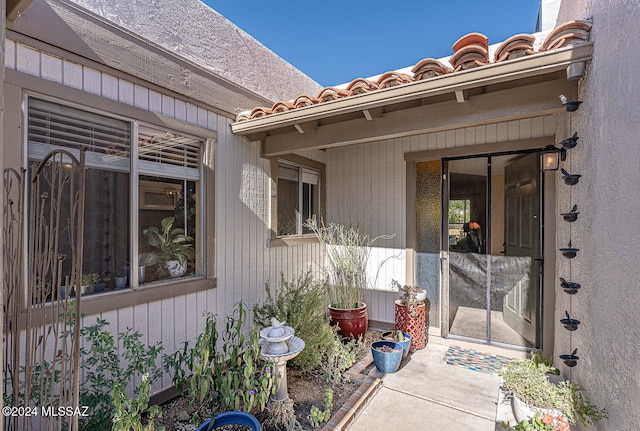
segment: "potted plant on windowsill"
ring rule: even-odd
[[[578,421],[586,425],[594,424],[599,420],[607,417],[605,410],[594,406],[584,394],[584,389],[578,384],[564,380],[551,379],[560,372],[542,358],[539,353],[534,352],[531,358],[510,362],[499,373],[503,380],[503,389],[512,399],[512,405],[515,417],[521,429],[529,429],[524,426],[541,422],[536,419],[553,418],[557,422],[567,422],[572,425]]]
[[[162,278],[182,276],[186,271],[187,260],[193,248],[192,246],[193,238],[185,234],[184,228],[174,227],[175,217],[166,217],[161,222],[161,228],[152,226],[142,231],[147,238],[148,243],[158,251],[148,254],[145,260],[145,265],[152,265],[161,264],[156,272]]]
[[[81,291],[82,295],[94,293],[94,288],[97,283],[101,281],[101,276],[97,273],[88,273],[82,275],[81,287]]]
[[[324,262],[323,269],[326,279],[328,302],[328,307],[331,323],[339,327],[339,334],[343,337],[356,339],[365,335],[368,326],[368,319],[367,306],[364,300],[364,292],[368,285],[369,281],[367,270],[371,248],[378,239],[386,239],[394,237],[385,235],[373,238],[353,225],[346,225],[335,223],[325,224],[312,217],[306,221],[305,226],[313,232],[317,237],[324,255]]]

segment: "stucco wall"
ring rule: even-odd
[[[567,117],[564,127],[567,133],[579,132],[579,145],[571,152],[569,160],[570,171],[582,174],[581,182],[568,192],[566,186],[559,182],[559,207],[568,210],[573,203],[578,204],[581,213],[577,222],[571,224],[558,222],[558,246],[564,246],[570,236],[581,252],[569,263],[561,257],[558,262],[560,275],[571,273],[574,280],[582,284],[582,290],[571,298],[559,290],[556,313],[559,320],[565,309],[582,322],[578,330],[570,334],[560,326],[556,335],[556,353],[568,353],[576,347],[580,358],[577,366],[571,370],[563,367],[564,374],[585,387],[592,401],[608,410],[609,418],[589,429],[624,431],[637,430],[640,422],[640,346],[638,339],[640,324],[640,267],[638,263],[640,252],[640,232],[636,226],[640,209],[640,167],[638,105],[640,98],[638,42],[640,38],[640,3],[635,0],[573,0],[563,2],[557,22],[593,17],[592,39],[594,43],[594,55],[585,79],[580,82],[579,98],[585,102],[573,118],[570,131]]]

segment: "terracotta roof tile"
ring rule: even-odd
[[[494,55],[494,62],[499,62],[511,59],[519,58],[526,55],[530,55],[535,53],[533,46],[535,40],[534,36],[527,34],[519,34],[509,38],[498,47]]]
[[[427,58],[422,60],[414,66],[411,70],[413,74],[413,80],[418,81],[423,79],[427,79],[449,73],[453,72],[453,70],[437,60],[432,58]]]
[[[454,53],[449,59],[452,68],[433,58],[424,58],[411,69],[413,76],[395,71],[386,72],[378,78],[377,82],[363,78],[356,78],[343,89],[332,87],[328,87],[321,90],[317,97],[304,94],[300,95],[293,101],[286,101],[276,102],[271,109],[263,107],[254,108],[250,113],[244,112],[236,116],[236,122],[249,120],[330,101],[365,93],[372,92],[385,88],[402,85],[412,82],[429,79],[446,74],[454,73],[471,68],[484,66],[490,64],[488,38],[480,33],[469,33],[456,41],[452,47]],[[560,25],[550,32],[537,52],[542,52],[563,47],[569,45],[588,41],[591,24],[586,21],[571,21]],[[496,63],[529,55],[536,54],[534,47],[535,37],[527,34],[519,34],[509,38],[499,45],[492,60]]]
[[[346,88],[350,95],[361,94],[379,89],[379,85],[375,82],[364,78],[355,78]]]
[[[272,113],[276,114],[274,113],[286,112],[290,110],[295,108],[295,107],[293,102],[283,101],[279,101],[274,104],[271,109]]]
[[[449,60],[455,71],[462,70],[485,65],[489,63],[488,50],[488,38],[484,35],[480,33],[470,33],[457,40],[452,47],[454,53]]]
[[[317,97],[304,94],[302,94],[295,99],[293,103],[295,108],[299,108],[313,105],[318,103],[321,101]]]
[[[573,21],[567,22],[558,26],[548,34],[539,51],[546,51],[559,48],[579,42],[588,41],[591,24],[587,21],[577,20]]]
[[[342,98],[348,95],[348,92],[344,90],[333,87],[326,87],[320,91],[317,97],[320,101],[320,103],[338,99]]]
[[[257,107],[252,110],[251,109],[250,118],[258,118],[266,116],[272,114],[272,113],[271,109],[264,107]]]
[[[387,72],[380,76],[377,82],[379,88],[386,88],[412,82],[412,77],[406,74],[392,71],[393,72]]]
[[[488,51],[488,38],[484,34],[478,33],[468,33],[460,38],[453,44],[452,49],[455,53],[456,52],[465,47],[472,44],[479,45],[483,46]]]

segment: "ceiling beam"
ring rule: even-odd
[[[262,140],[264,155],[269,156],[280,155],[302,150],[329,148],[432,132],[514,120],[558,112],[563,108],[557,96],[567,89],[567,81],[563,79],[478,95],[461,104],[454,100],[386,113],[375,121],[368,122],[364,117],[343,122],[320,126],[310,133],[301,135],[296,132],[268,136]]]

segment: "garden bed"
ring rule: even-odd
[[[312,405],[324,410],[324,400],[326,388],[331,388],[333,392],[333,405],[332,414],[336,413],[356,391],[360,385],[360,382],[352,381],[333,384],[327,382],[323,376],[318,373],[302,373],[294,368],[289,368],[287,373],[288,383],[288,395],[294,402],[295,417],[305,430],[316,430],[308,419]],[[178,397],[162,405],[163,418],[156,420],[156,425],[163,425],[166,431],[188,431],[195,430],[195,427],[186,422],[182,422],[178,420],[180,413],[188,411],[188,399],[184,397]],[[379,332],[368,330],[365,340],[365,346],[356,360],[362,359],[369,351],[371,343],[381,337]]]

